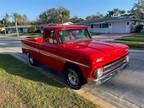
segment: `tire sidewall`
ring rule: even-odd
[[[66,76],[66,81],[69,87],[71,87],[73,89],[80,89],[82,85],[82,77],[79,71],[76,69],[72,67],[69,67],[65,69],[65,76],[66,74],[65,78]],[[69,72],[70,69],[74,71],[77,75],[79,79],[78,85],[73,85],[69,80],[68,75],[70,71]]]
[[[29,63],[33,66],[37,65],[36,64],[36,61],[35,61],[30,53],[28,55]],[[30,59],[32,59],[33,62],[32,63]]]

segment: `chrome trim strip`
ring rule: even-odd
[[[29,49],[34,51],[39,52],[39,50],[33,47],[29,46],[25,44],[23,44],[24,46],[24,48]]]
[[[118,66],[119,65],[121,65],[127,62],[126,60],[126,56],[123,57],[116,61],[104,66],[104,73],[109,71]]]
[[[116,69],[104,76],[98,78],[93,81],[97,81],[96,82],[98,85],[103,83],[110,79],[121,72],[122,72],[123,68],[124,70],[127,65],[128,67],[128,62],[126,62],[126,63],[122,65]]]
[[[33,47],[29,46],[25,44],[24,45],[25,47],[23,48],[29,48],[33,50],[34,51],[39,52],[44,55],[46,56],[50,56],[55,57],[61,60],[70,62],[75,64],[89,68],[90,68],[90,66],[77,62],[63,57],[53,54],[43,50],[39,50]]]

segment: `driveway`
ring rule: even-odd
[[[95,85],[95,83],[91,82],[90,82],[82,87],[82,91],[83,90],[92,94],[93,94],[93,96],[99,97],[108,102],[120,108],[144,108],[144,82],[143,84],[144,78],[144,51],[142,50],[130,50],[130,64],[129,66],[124,72],[113,78],[111,80],[100,86]],[[0,38],[0,53],[12,53],[15,55],[17,55],[24,60],[27,61],[25,55],[21,54],[20,43],[16,38]],[[49,68],[46,68],[42,66],[39,67],[46,70]],[[61,76],[57,79],[63,81]],[[50,69],[48,71],[52,73],[52,72]]]
[[[129,34],[100,34],[98,35],[93,35],[92,38],[94,38],[98,40],[111,41],[113,41],[115,39],[126,36],[131,35]]]

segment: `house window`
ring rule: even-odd
[[[107,23],[103,23],[101,24],[91,24],[91,28],[107,28],[112,25]]]
[[[99,27],[102,28],[108,28],[109,26],[109,24],[107,23],[103,23],[102,25],[101,23]]]
[[[100,28],[100,24],[94,24],[94,28]]]
[[[109,26],[111,26],[111,23],[109,23]]]
[[[94,28],[94,26],[95,25],[91,24],[91,28]]]

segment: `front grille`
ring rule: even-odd
[[[127,62],[127,57],[125,56],[121,58],[108,64],[104,65],[104,73],[107,72],[108,72],[112,71],[116,69],[124,64],[128,63]]]

